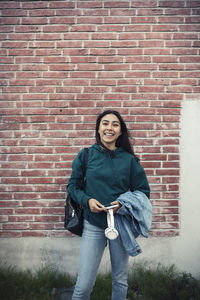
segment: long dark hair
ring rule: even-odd
[[[97,144],[102,146],[105,148],[106,148],[102,143],[100,138],[99,129],[100,124],[101,120],[104,116],[109,114],[113,114],[119,119],[121,128],[121,133],[122,133],[118,138],[116,142],[116,147],[121,147],[126,151],[132,154],[137,160],[137,161],[139,160],[137,156],[135,155],[133,147],[130,142],[129,137],[130,135],[128,130],[126,124],[120,114],[120,113],[114,110],[107,110],[103,112],[97,117],[96,124],[96,132],[95,137],[96,135],[96,140]]]

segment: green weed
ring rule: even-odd
[[[62,287],[71,287],[74,283],[74,279],[66,274],[60,273],[53,269],[49,267],[44,267],[33,273],[29,270],[23,271],[19,270],[15,267],[5,265],[0,267],[0,290],[1,300],[54,300],[57,298],[57,294],[52,294],[52,289],[54,288],[58,289]]]
[[[112,281],[111,273],[108,273],[108,274],[101,275],[103,274],[98,274],[95,285],[90,298],[92,299],[90,300],[109,300],[111,299]]]
[[[192,275],[188,273],[183,272],[183,273],[178,272],[174,265],[167,267],[165,267],[160,264],[155,268],[149,268],[144,265],[139,264],[134,267],[132,271],[129,275],[129,282],[128,299],[133,300],[139,299],[146,300],[200,300],[200,281],[192,277]]]
[[[135,264],[129,273],[128,282],[129,287],[127,297],[130,300],[200,300],[200,279],[194,279],[190,273],[183,272],[179,272],[174,265],[167,267],[165,267],[160,264],[154,268],[142,263],[138,264]],[[0,294],[1,300],[54,300],[63,299],[61,295],[63,290],[67,288],[72,288],[75,282],[75,278],[67,274],[62,273],[51,267],[43,267],[34,273],[29,270],[20,270],[15,267],[0,264]],[[94,288],[91,295],[90,300],[110,300],[111,296],[112,282],[111,273],[106,274],[98,274]]]

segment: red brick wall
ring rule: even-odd
[[[144,1],[100,1],[1,1],[1,35],[2,41],[0,53],[1,67],[1,136],[2,140],[1,157],[0,237],[55,236],[64,236],[68,234],[63,229],[65,191],[72,160],[80,149],[93,143],[96,115],[106,108],[114,108],[122,113],[134,138],[135,149],[148,175],[152,191],[153,217],[152,236],[178,236],[180,226],[179,183],[180,158],[179,151],[181,106],[184,99],[189,100],[199,96],[199,62],[200,1],[164,1],[160,0]]]

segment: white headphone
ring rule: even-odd
[[[108,228],[105,229],[105,234],[108,239],[113,240],[117,238],[118,236],[118,232],[114,227],[114,220],[113,209],[109,209],[107,213],[107,218]]]

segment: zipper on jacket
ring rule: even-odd
[[[110,152],[109,154],[109,158],[110,160],[113,173],[113,177],[116,178],[117,178],[116,169],[115,169],[113,161],[114,157],[112,159]]]

